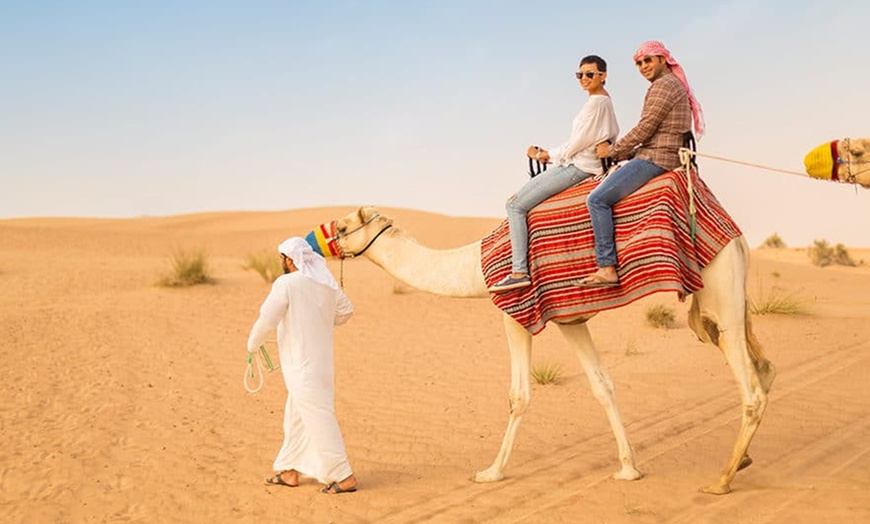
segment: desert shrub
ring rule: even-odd
[[[552,384],[556,384],[562,379],[561,367],[554,364],[544,364],[542,365],[534,365],[531,371],[531,376],[535,382],[542,385]]]
[[[272,283],[284,272],[278,254],[267,252],[263,252],[258,254],[249,253],[246,257],[246,263],[241,267],[245,270],[251,270],[257,272],[266,283]]]
[[[851,257],[846,248],[843,244],[837,244],[834,248],[833,259],[834,263],[845,266],[856,266],[857,264]]]
[[[785,248],[786,245],[779,235],[775,233],[769,237],[762,242],[762,247],[773,248]]]
[[[788,293],[780,288],[775,286],[768,291],[759,293],[758,299],[749,298],[749,309],[750,313],[758,315],[771,314],[792,315],[807,314],[807,302],[793,293]]]
[[[813,264],[822,267],[830,265],[833,260],[833,249],[831,248],[826,240],[815,240],[813,245],[808,250],[808,254]]]
[[[171,270],[158,280],[158,285],[169,287],[183,287],[214,282],[214,279],[209,275],[210,270],[206,256],[202,251],[195,251],[191,252],[183,251],[177,251],[172,256],[170,260]]]
[[[675,327],[675,313],[673,309],[663,305],[658,304],[649,307],[646,311],[646,319],[648,324],[655,328],[662,328],[666,329]]]
[[[846,266],[855,266],[859,264],[851,258],[846,247],[842,244],[838,244],[832,248],[826,240],[815,240],[813,245],[808,250],[808,254],[813,264],[822,267],[834,264]]]

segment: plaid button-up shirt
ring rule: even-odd
[[[681,166],[678,150],[683,147],[684,133],[691,130],[692,114],[687,93],[679,79],[671,71],[666,71],[662,76],[652,82],[646,94],[640,122],[610,149],[611,157],[616,161],[632,158],[642,158],[668,170]]]

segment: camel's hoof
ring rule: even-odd
[[[737,471],[739,471],[746,468],[752,464],[753,460],[748,455],[744,455],[737,469]]]
[[[618,480],[627,480],[629,481],[641,479],[644,475],[642,472],[633,467],[629,466],[624,466],[621,470],[613,475],[612,478]]]
[[[471,477],[471,481],[478,483],[483,483],[500,481],[504,478],[502,473],[499,471],[495,471],[491,468],[486,470],[477,472]]]
[[[719,485],[709,486],[701,488],[700,491],[704,493],[712,494],[717,495],[722,495],[727,494],[731,492],[731,487],[727,484],[721,484]]]

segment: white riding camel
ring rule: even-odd
[[[745,293],[748,246],[741,235],[730,241],[702,271],[704,288],[694,294],[689,314],[689,324],[701,341],[717,344],[732,370],[740,393],[743,407],[741,428],[729,462],[716,483],[701,489],[707,493],[722,494],[730,492],[730,484],[737,471],[751,464],[746,451],[762,419],[768,400],[768,392],[775,375],[774,367],[766,358],[751,329]],[[346,258],[363,255],[397,279],[419,290],[450,297],[489,297],[481,266],[481,242],[446,250],[436,250],[421,245],[372,207],[363,207],[334,222],[335,237],[332,241],[340,247],[334,254]],[[636,466],[635,456],[617,407],[612,383],[593,344],[586,323],[594,314],[554,321],[576,352],[596,397],[604,408],[617,443],[621,469],[612,476],[616,479],[633,480],[643,476]],[[473,476],[475,482],[488,482],[501,480],[511,452],[519,424],[530,402],[530,370],[532,335],[509,315],[502,314],[511,357],[510,416],[500,449],[491,466]]]

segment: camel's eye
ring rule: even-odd
[[[343,234],[347,232],[347,226],[345,225],[337,225],[336,229],[339,234]]]

